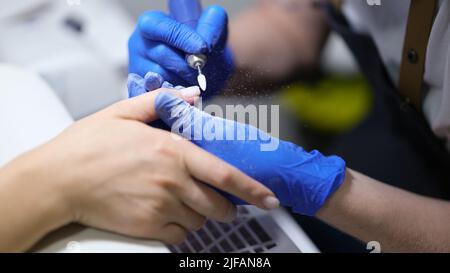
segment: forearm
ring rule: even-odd
[[[327,203],[318,213],[319,218],[345,232],[365,241],[379,241],[384,252],[409,252],[450,251],[450,203],[429,198],[422,197],[384,184],[348,169],[346,180],[341,188],[329,199]]]
[[[27,166],[27,160],[25,155],[0,170],[0,252],[15,252],[26,251],[45,235],[57,228],[67,224],[69,220],[61,201],[57,188],[48,181],[42,180],[41,174],[35,172]]]
[[[239,16],[230,23],[230,45],[233,51],[238,72],[235,76],[241,81],[250,75],[252,79],[248,80],[262,83],[283,81],[295,72],[311,70],[317,66],[323,45],[328,34],[328,30],[322,10],[314,5],[311,0],[280,0],[274,1],[263,1]],[[240,72],[245,74],[242,80],[238,77]]]

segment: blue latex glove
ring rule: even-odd
[[[130,73],[128,77],[128,89],[129,99],[143,94],[149,91],[152,91],[162,87],[163,88],[177,89],[177,90],[185,88],[182,86],[174,86],[170,83],[164,80],[162,76],[156,73],[152,72],[148,72],[144,77],[144,78],[137,74]]]
[[[293,144],[272,137],[254,127],[212,116],[199,110],[173,95],[162,93],[156,98],[155,107],[161,118],[173,131],[189,139],[200,147],[233,165],[248,175],[259,181],[271,189],[281,201],[282,205],[290,207],[297,213],[312,216],[324,205],[326,201],[342,184],[345,176],[345,162],[337,156],[326,157],[317,151],[307,152],[303,149]],[[243,204],[239,199],[228,197],[237,204]],[[241,140],[228,140],[227,134],[235,135],[233,139],[243,139]],[[254,139],[249,136],[259,136]]]
[[[128,77],[128,88],[129,98],[137,97],[149,91],[152,91],[162,87],[164,88],[177,89],[181,89],[185,87],[179,86],[174,87],[172,84],[165,81],[164,80],[161,75],[153,72],[148,72],[144,77],[144,78],[136,74],[130,73]],[[151,126],[155,128],[166,130],[171,130],[165,123],[160,120],[156,120],[149,124]]]
[[[147,12],[140,17],[135,31],[129,41],[129,72],[143,77],[150,71],[161,75],[165,81],[170,82],[175,85],[189,86],[197,85],[197,71],[189,67],[185,59],[186,54],[204,54],[208,56],[208,61],[203,70],[208,82],[208,88],[205,95],[213,95],[222,89],[234,68],[231,51],[226,45],[228,32],[227,30],[228,18],[224,9],[219,6],[212,6],[204,11],[195,30],[186,25],[179,23],[164,13],[155,11]]]

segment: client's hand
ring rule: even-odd
[[[179,243],[185,238],[187,231],[199,229],[207,218],[223,221],[231,221],[235,216],[235,206],[209,187],[218,188],[262,208],[276,208],[277,201],[271,191],[235,168],[189,142],[168,132],[153,128],[145,124],[159,118],[153,107],[155,96],[160,92],[169,90],[160,90],[129,100],[120,102],[102,111],[76,123],[50,142],[18,158],[0,170],[0,223],[0,250],[25,250],[47,233],[63,225],[74,222],[127,235],[160,240],[169,243]],[[200,93],[187,90],[190,100]],[[179,90],[177,98],[181,98],[187,91]]]

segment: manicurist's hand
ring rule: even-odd
[[[175,21],[171,16],[158,11],[149,11],[140,16],[135,31],[129,39],[129,72],[143,77],[149,72],[158,73],[167,81],[175,85],[189,86],[197,84],[197,71],[189,66],[185,59],[186,54],[206,54],[209,60],[203,70],[208,81],[208,87],[206,95],[212,95],[222,89],[233,70],[234,66],[231,50],[226,46],[228,35],[228,17],[225,10],[219,6],[212,6],[204,10],[196,29]]]
[[[295,213],[313,216],[321,209],[329,198],[343,183],[346,169],[344,160],[336,156],[325,156],[317,151],[309,152],[294,144],[274,138],[252,126],[216,117],[201,111],[175,96],[166,92],[158,95],[155,101],[156,109],[162,119],[173,131],[190,140],[198,146],[224,160],[265,185],[273,191],[284,206],[291,207]],[[232,197],[228,199],[238,204],[243,202]]]
[[[174,92],[161,89],[127,101],[120,102],[96,114],[76,123],[50,142],[18,158],[0,170],[0,250],[22,251],[29,248],[47,233],[64,225],[73,222],[126,235],[159,240],[169,243],[179,243],[185,238],[187,231],[199,229],[207,218],[223,221],[231,221],[235,215],[235,207],[211,187],[227,192],[262,208],[275,208],[278,202],[271,191],[235,168],[189,142],[164,131],[150,127],[146,124],[158,118],[154,110],[154,97],[161,92]],[[199,92],[179,90],[176,95],[190,102]]]

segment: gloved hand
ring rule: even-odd
[[[128,88],[129,98],[137,97],[149,91],[152,91],[162,87],[163,88],[175,89],[177,90],[186,89],[182,86],[176,86],[174,87],[171,83],[164,81],[161,75],[153,72],[148,72],[143,79],[140,75],[132,73],[129,74],[128,79]],[[171,130],[165,123],[160,120],[157,120],[150,123],[152,127],[165,130]]]
[[[345,162],[337,156],[326,157],[317,151],[307,152],[303,149],[293,144],[272,137],[254,127],[212,116],[199,110],[173,95],[162,93],[156,98],[155,107],[161,118],[173,131],[191,140],[198,146],[224,160],[271,189],[280,200],[282,205],[292,208],[297,213],[312,216],[324,205],[326,201],[342,184],[345,176]],[[232,197],[228,197],[237,204],[242,204],[242,202]]]
[[[148,72],[143,78],[139,74],[130,73],[128,77],[128,83],[127,81],[129,98],[137,97],[149,91],[152,91],[162,87],[163,88],[175,89],[179,90],[185,88],[182,86],[174,86],[170,83],[164,80],[162,76],[156,73],[152,72]]]
[[[219,6],[211,6],[203,12],[196,30],[178,22],[162,12],[151,11],[144,14],[140,17],[135,31],[129,41],[129,72],[143,77],[150,71],[160,74],[164,80],[173,84],[187,86],[197,85],[197,71],[189,67],[185,59],[186,54],[204,54],[208,56],[208,61],[203,70],[208,82],[208,88],[205,95],[213,95],[222,89],[233,70],[234,66],[231,51],[226,45],[228,33],[227,27],[228,18],[224,9]]]

